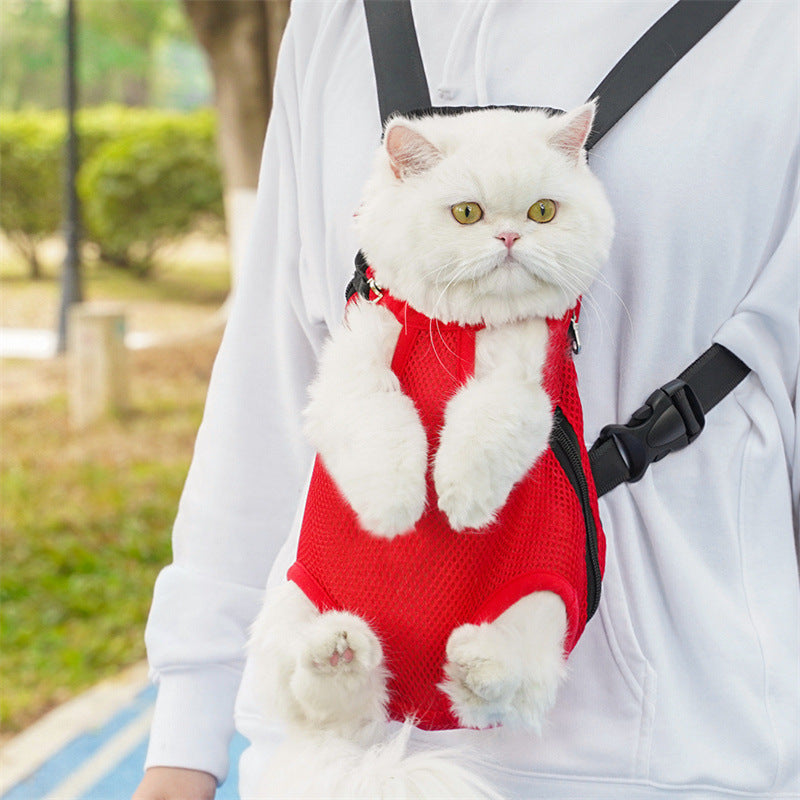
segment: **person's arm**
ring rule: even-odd
[[[193,798],[207,796],[209,775],[215,783],[223,781],[228,771],[228,747],[233,731],[233,710],[244,661],[247,631],[260,606],[269,568],[288,533],[312,454],[300,435],[301,410],[324,330],[308,321],[300,285],[296,161],[299,149],[298,90],[315,28],[307,12],[300,24],[290,22],[281,51],[271,119],[264,150],[254,231],[223,342],[214,368],[204,416],[173,533],[173,563],[158,576],[146,637],[151,673],[159,688],[146,765],[148,769],[136,800],[178,799],[189,781]]]
[[[213,775],[206,772],[170,767],[152,767],[147,770],[139,786],[133,795],[132,800],[213,800],[216,790],[217,782]]]

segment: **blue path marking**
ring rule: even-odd
[[[129,800],[142,777],[148,742],[144,741],[134,750],[109,774],[82,796],[78,800]],[[230,751],[231,765],[228,777],[225,782],[217,791],[216,800],[239,800],[238,787],[238,760],[248,743],[242,736],[237,734],[232,742]]]
[[[153,686],[144,690],[127,706],[101,727],[83,734],[65,746],[44,763],[28,778],[7,791],[0,800],[41,800],[76,772],[112,738],[146,711],[154,702],[157,689]],[[147,737],[138,743],[92,787],[79,797],[62,800],[129,800],[142,777],[147,748]],[[238,761],[248,742],[238,733],[232,741],[230,750],[231,768],[227,780],[217,791],[217,800],[239,800],[238,789]]]

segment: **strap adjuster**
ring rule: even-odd
[[[630,474],[628,483],[640,480],[651,463],[658,461],[670,453],[682,449],[695,440],[703,430],[705,419],[702,407],[692,388],[684,381],[677,379],[666,384],[652,394],[641,408],[636,411],[626,425],[615,424],[604,426],[597,443],[612,439],[627,464]]]

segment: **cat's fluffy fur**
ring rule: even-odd
[[[546,446],[551,426],[550,403],[541,383],[547,344],[546,317],[561,317],[588,287],[609,252],[612,216],[600,184],[588,170],[583,146],[594,116],[593,103],[558,117],[535,111],[483,110],[456,117],[396,118],[389,124],[357,217],[360,241],[379,285],[433,319],[487,325],[476,337],[475,374],[449,402],[432,470],[439,506],[455,530],[480,529],[491,521]],[[288,722],[289,739],[264,779],[264,797],[386,798],[437,797],[483,798],[496,795],[448,754],[406,754],[407,730],[386,744],[386,671],[380,642],[364,620],[344,612],[319,613],[296,585],[290,582],[270,595],[252,633],[251,657],[256,663],[263,707]],[[390,311],[361,299],[349,307],[345,323],[325,346],[306,415],[306,432],[364,527],[377,536],[391,538],[410,530],[425,510],[428,443],[413,402],[403,392],[389,364],[401,327]],[[539,591],[519,601],[491,624],[461,626],[449,637],[442,689],[463,726],[521,725],[539,729],[564,673],[565,608],[560,596]],[[541,225],[526,217],[530,205],[543,198],[556,201],[556,217]],[[480,204],[484,216],[473,225],[458,224],[451,206],[468,201]]]

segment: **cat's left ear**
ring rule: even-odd
[[[385,148],[390,160],[390,165],[396,177],[401,180],[407,176],[424,172],[433,167],[442,157],[442,153],[424,137],[410,127],[401,118],[390,123],[385,133],[384,142]]]
[[[550,145],[561,151],[577,163],[582,159],[583,149],[592,127],[596,111],[596,101],[593,100],[557,118],[559,124],[558,128],[549,141]]]

